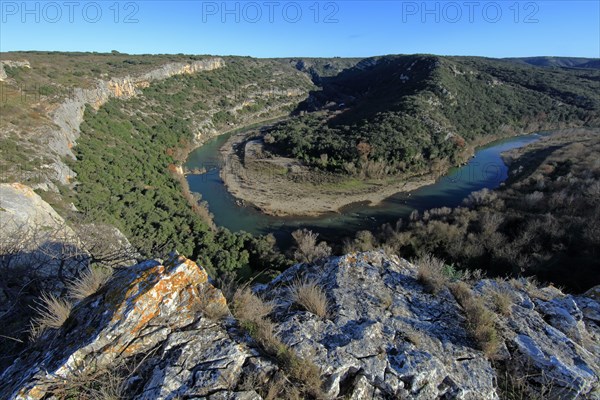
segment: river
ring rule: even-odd
[[[191,153],[186,163],[187,169],[206,168],[206,173],[187,176],[191,191],[202,194],[202,199],[208,202],[210,211],[214,216],[214,222],[233,231],[244,231],[254,234],[273,233],[283,245],[289,242],[290,233],[299,228],[307,228],[319,233],[323,239],[337,244],[344,236],[352,236],[359,230],[372,230],[387,222],[395,223],[399,218],[407,218],[413,210],[423,211],[432,208],[458,206],[472,192],[486,188],[493,189],[498,187],[507,177],[508,168],[501,158],[503,152],[529,144],[539,139],[541,134],[533,134],[513,137],[496,141],[477,149],[473,158],[465,165],[450,170],[434,184],[422,187],[411,192],[394,195],[375,206],[357,204],[346,207],[339,213],[333,213],[315,217],[278,217],[265,215],[252,207],[239,206],[233,196],[229,193],[220,177],[220,166],[223,162],[219,150],[233,133],[229,133],[212,139]]]

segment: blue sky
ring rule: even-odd
[[[309,56],[322,57],[361,57],[384,54],[423,53],[501,57],[542,55],[600,57],[600,1],[476,1],[472,0],[458,1],[284,1],[112,1],[9,1],[1,0],[0,50],[120,51],[130,53],[168,53],[242,55],[261,57]]]

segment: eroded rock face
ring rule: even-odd
[[[80,132],[79,127],[83,120],[85,108],[88,104],[97,109],[111,98],[129,98],[135,96],[139,89],[149,86],[151,82],[168,78],[175,75],[188,74],[220,68],[224,66],[224,61],[220,58],[208,58],[204,60],[194,61],[190,63],[169,63],[140,76],[127,76],[104,81],[99,81],[95,88],[91,89],[75,88],[71,94],[54,112],[52,116],[53,122],[60,128],[55,131],[49,132],[48,145],[52,152],[59,157],[52,167],[55,174],[53,178],[67,185],[75,175],[60,158],[60,157],[74,157],[71,149],[75,144]]]
[[[3,273],[13,275],[26,268],[23,272],[29,282],[35,281],[44,290],[59,293],[64,287],[64,281],[75,277],[86,266],[90,255],[83,250],[77,235],[65,222],[63,218],[46,202],[28,186],[17,183],[10,184],[0,184],[0,230],[2,234],[0,245],[3,249],[0,264]]]
[[[510,295],[514,301],[509,315],[497,319],[497,325],[509,353],[508,368],[511,373],[533,386],[539,386],[545,391],[544,398],[598,398],[600,394],[600,332],[599,328],[600,302],[589,297],[566,295],[556,288],[551,287],[530,290],[484,279],[475,287],[484,294],[487,287],[500,288]]]
[[[474,285],[473,296],[482,296],[499,286],[511,296],[510,313],[497,316],[496,326],[503,343],[497,360],[492,363],[477,347],[466,327],[464,311],[447,288],[435,295],[429,294],[417,279],[417,268],[406,261],[380,252],[368,252],[333,258],[315,265],[295,265],[268,284],[255,288],[258,294],[277,303],[271,318],[276,324],[276,335],[302,357],[310,359],[321,369],[325,398],[379,399],[498,399],[502,393],[498,365],[504,365],[517,378],[530,384],[532,389],[546,387],[545,398],[576,399],[596,399],[600,395],[598,378],[600,305],[594,297],[565,295],[557,289],[549,288],[531,290],[523,284],[483,280]],[[205,271],[190,260],[174,255],[165,262],[149,261],[117,272],[105,287],[96,294],[76,304],[71,316],[60,330],[47,332],[35,346],[25,352],[0,378],[0,398],[44,399],[47,381],[69,380],[91,368],[110,367],[117,358],[141,360],[126,382],[129,397],[139,399],[261,399],[258,388],[248,385],[248,378],[257,375],[268,381],[279,368],[241,329],[231,315],[217,321],[206,312],[208,304],[225,304],[222,294],[210,284]],[[329,313],[325,318],[310,313],[291,300],[290,287],[296,279],[314,280],[326,293],[329,303]]]
[[[16,68],[31,68],[29,61],[25,60],[23,61],[5,60],[1,60],[0,63],[0,82],[4,81],[8,79],[8,76],[5,70],[5,67]]]

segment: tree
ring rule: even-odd
[[[317,243],[318,234],[306,229],[293,231],[292,236],[296,243],[296,249],[294,253],[294,257],[298,262],[307,263],[312,263],[331,255],[331,248],[324,241]]]

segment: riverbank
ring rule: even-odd
[[[264,214],[281,217],[290,216],[307,216],[312,217],[330,213],[338,213],[345,207],[355,204],[363,204],[367,206],[376,206],[393,195],[403,192],[409,192],[435,183],[438,178],[448,172],[452,166],[448,164],[441,165],[434,173],[404,177],[390,177],[382,179],[362,179],[331,174],[308,168],[296,160],[283,157],[261,157],[261,148],[248,141],[252,133],[245,130],[231,136],[221,149],[221,154],[224,162],[220,175],[227,189],[241,204],[253,206]],[[461,158],[462,166],[474,155],[476,149],[498,140],[525,135],[529,133],[506,130],[501,133],[480,138],[466,146]],[[250,160],[246,153],[252,153]]]
[[[278,157],[274,159],[253,158],[252,161],[243,159],[246,150],[250,150],[246,140],[249,136],[249,132],[242,132],[230,137],[220,150],[224,162],[221,171],[221,178],[230,193],[245,204],[253,206],[265,214],[275,216],[318,216],[324,214],[338,212],[344,207],[358,203],[373,206],[398,192],[408,192],[435,183],[435,177],[431,174],[411,177],[401,180],[394,178],[360,180],[356,178],[330,174],[310,169],[293,159]]]

